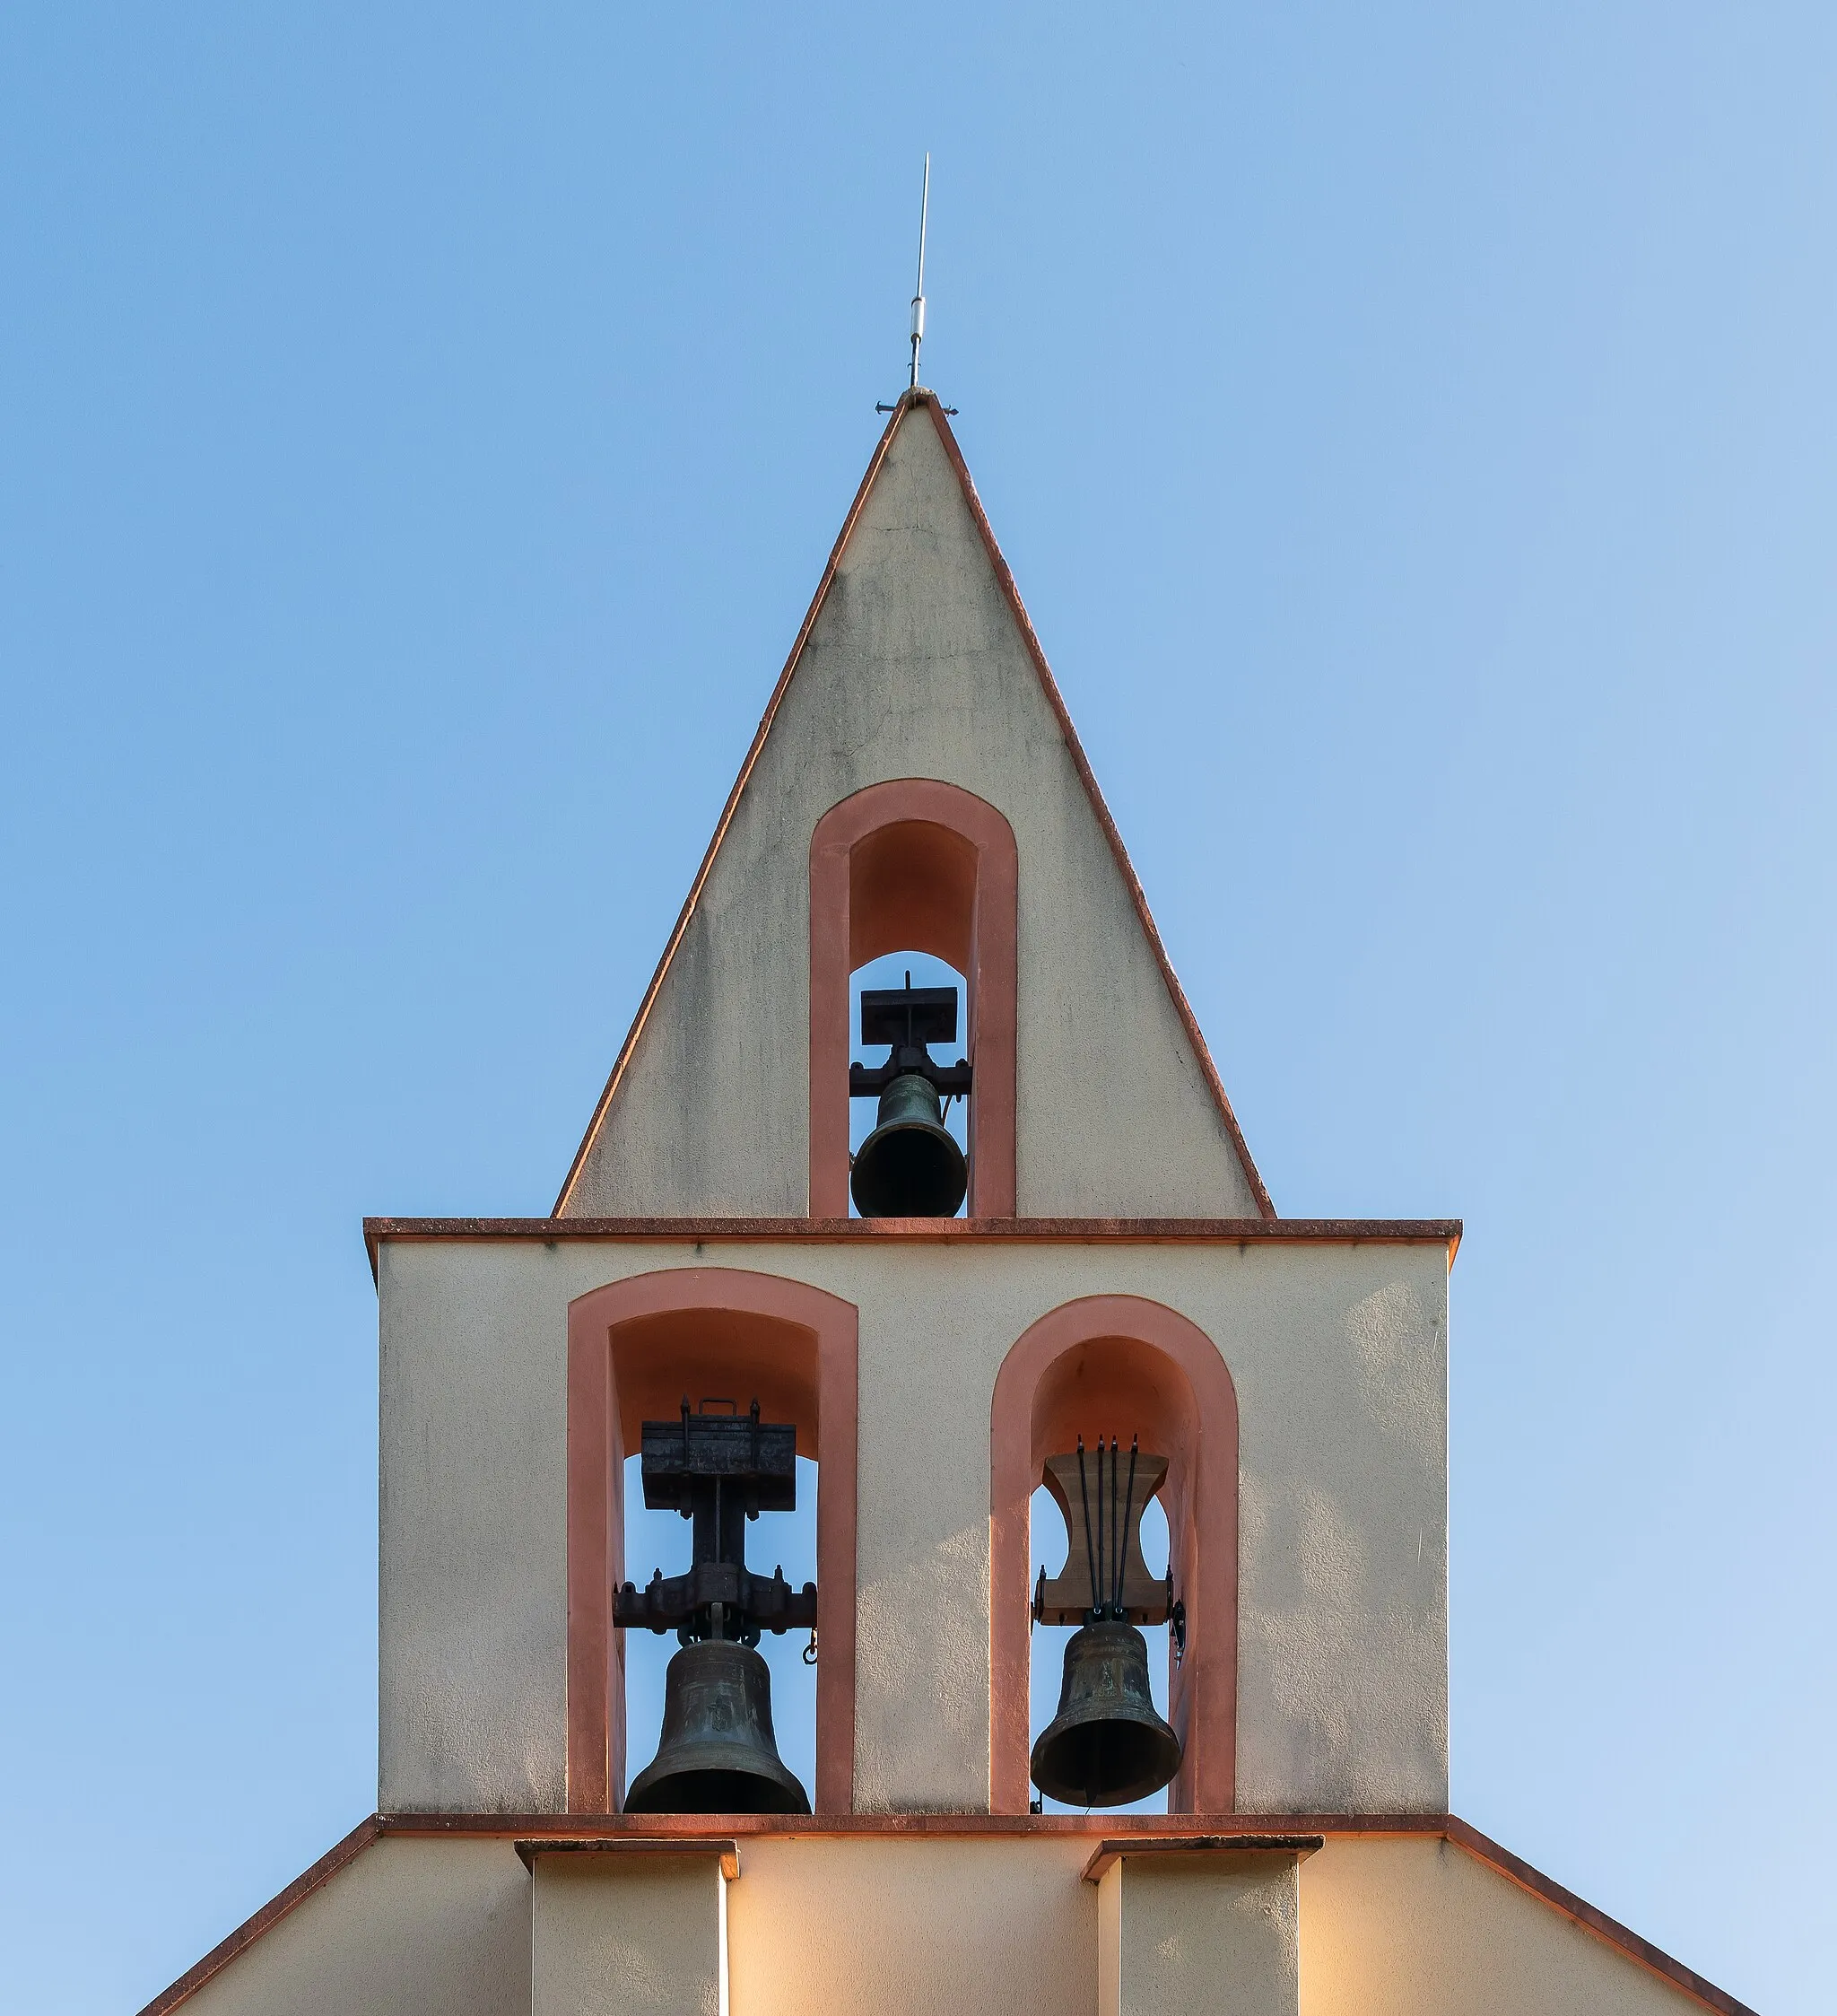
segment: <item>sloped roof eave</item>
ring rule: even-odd
[[[1452,1814],[1355,1814],[1230,1815],[1232,1831],[1292,1837],[1440,1837],[1717,2016],[1758,2016],[1755,2011]],[[170,2016],[265,1934],[384,1836],[535,1840],[545,1835],[581,1838],[583,1815],[424,1812],[370,1816],[141,2011],[138,2016]],[[888,1814],[811,1817],[746,1816],[729,1820],[723,1832],[739,1837],[760,1833],[864,1834],[868,1836],[1088,1834],[1093,1838],[1127,1829],[1149,1837],[1192,1828],[1195,1816]],[[592,1823],[604,1837],[706,1834],[706,1815],[602,1817]]]

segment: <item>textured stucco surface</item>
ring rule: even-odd
[[[1454,1845],[1436,1838],[1365,1841],[1331,1840],[1302,1867],[1301,2016],[1680,2016],[1702,2005]]]
[[[1100,1908],[1103,1924],[1100,2016],[1215,2016],[1223,2009],[1236,2016],[1296,2016],[1300,1935],[1297,1868],[1292,1858],[1151,1854],[1125,1857],[1104,1874]]]
[[[1027,1842],[784,1839],[742,1843],[742,1874],[728,1896],[732,2016],[870,2016],[894,2010],[905,2016],[1011,2016],[1035,2009],[1063,2016],[1088,2016],[1095,2003],[1095,1890],[1079,1879],[1091,1846],[1075,1838]]]
[[[188,2016],[529,2016],[529,1880],[509,1841],[462,1842],[386,1839],[371,1846],[197,1992],[186,2005]]]
[[[565,1531],[563,1448],[565,1338],[547,1335],[548,1315],[532,1324],[527,1286],[514,1271],[485,1266],[426,1270],[412,1262],[413,1296],[397,1295],[401,1255],[382,1255],[380,1312],[379,1810],[551,1811],[565,1805],[564,1759],[557,1743],[564,1669],[557,1665]]]
[[[731,2016],[1012,2016],[1018,2011],[1103,2016],[1113,2007],[1176,2016],[1188,2010],[1259,2016],[1296,2012],[1307,2016],[1676,2016],[1702,2005],[1499,1873],[1441,1839],[1334,1839],[1300,1865],[1298,1924],[1294,1871],[1232,1877],[1229,1865],[1136,1855],[1096,1887],[1080,1881],[1093,1837],[936,1841],[804,1837],[744,1839],[739,1881],[726,1887]],[[709,1859],[608,1870],[600,1857],[539,1857],[533,1885],[509,1843],[395,1839],[376,1844],[199,1991],[187,2011],[206,2016],[585,2016],[605,2009],[715,2016],[718,1879]]]
[[[714,1858],[622,1855],[551,1854],[535,1857],[530,1921],[530,2016],[719,2016],[721,1876]]]
[[[565,1378],[567,1303],[609,1280],[673,1266],[729,1266],[803,1279],[860,1309],[856,1803],[859,1811],[980,1810],[988,1802],[989,1412],[996,1374],[1009,1347],[1039,1315],[1081,1295],[1134,1293],[1178,1309],[1217,1342],[1237,1387],[1241,1425],[1239,1806],[1246,1811],[1446,1809],[1445,1257],[1440,1245],[1093,1245],[529,1243],[384,1245],[379,1261],[383,1351],[380,1793],[384,1809],[562,1810],[565,1798]]]
[[[997,807],[1014,827],[1019,853],[1017,1186],[1022,1215],[1256,1217],[1256,1200],[1168,993],[1124,879],[1096,817],[931,420],[910,413],[892,444],[622,1084],[567,1207],[570,1216],[801,1215],[806,1210],[808,1142],[808,848],[817,821],[832,806],[871,783],[917,776],[951,782]]]

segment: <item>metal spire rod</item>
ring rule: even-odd
[[[921,197],[921,217],[916,286],[911,306],[910,344],[911,347],[910,388],[916,391],[919,383],[919,354],[924,334],[925,309],[924,284],[924,268],[928,206],[929,152],[925,154]]]

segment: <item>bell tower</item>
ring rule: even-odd
[[[1191,2012],[1330,2016],[1737,2006],[1448,1813],[1446,1290],[1458,1224],[1279,1217],[1260,1178],[939,404],[915,380],[892,412],[666,946],[545,1217],[368,1222],[381,1314],[379,1812],[154,2007],[504,2016]],[[632,1646],[673,1639],[660,1714],[632,1690]],[[814,1575],[767,1570],[785,1521],[814,1514]],[[682,1550],[665,1562],[642,1513],[680,1516]],[[796,1694],[778,1649],[801,1643],[815,1679]]]

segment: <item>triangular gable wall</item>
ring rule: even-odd
[[[685,905],[555,1206],[558,1217],[805,1216],[808,1206],[808,879],[810,835],[827,809],[870,784],[906,778],[938,779],[977,795],[1006,815],[1019,847],[1017,1208],[1023,1217],[1246,1218],[1275,1216],[943,414],[927,394],[903,399],[883,436]]]

